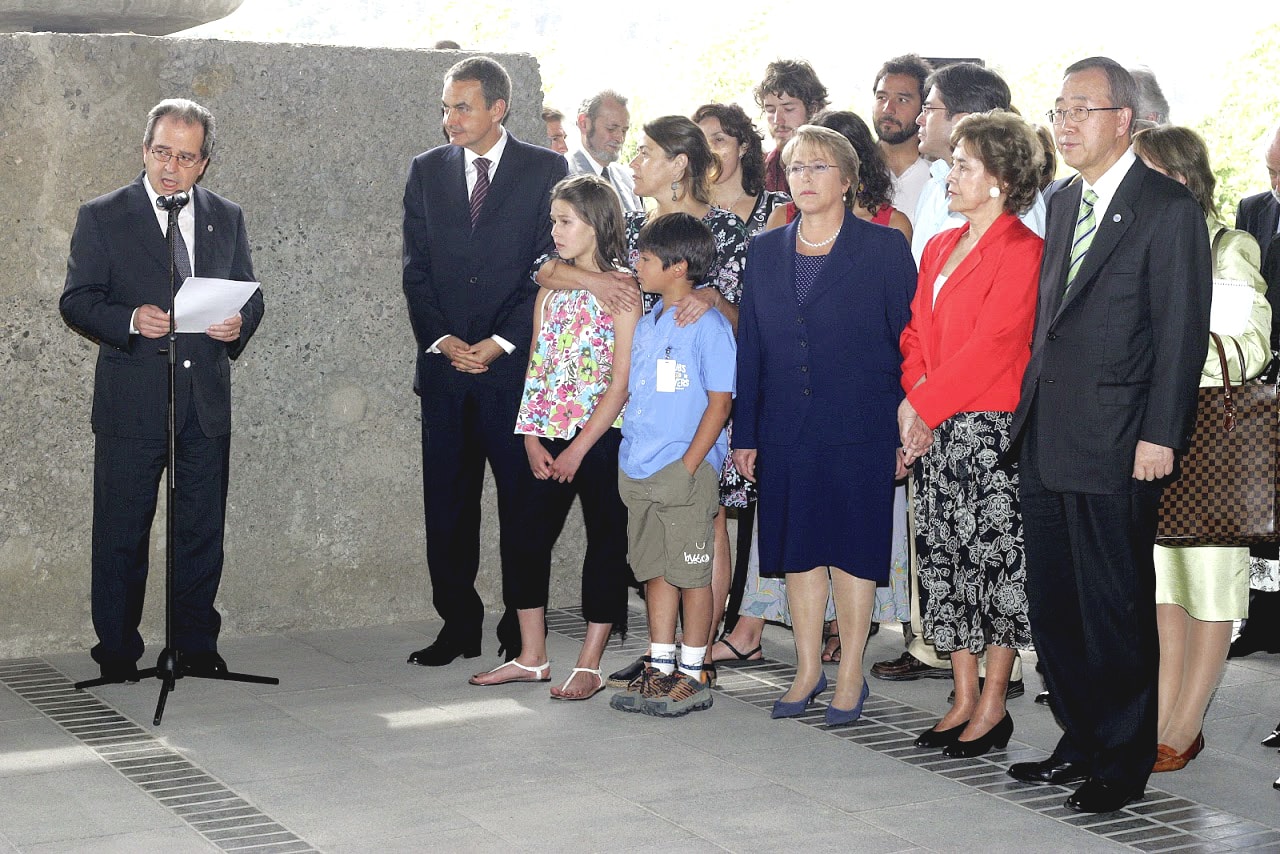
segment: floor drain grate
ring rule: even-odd
[[[289,854],[316,851],[310,844],[238,796],[235,792],[142,728],[89,693],[76,690],[69,679],[40,659],[21,659],[0,663],[0,682],[93,751],[109,765],[187,823],[213,845],[227,851],[251,851],[255,854]]]
[[[1082,815],[1066,809],[1062,803],[1072,790],[1056,786],[1037,786],[1014,781],[1005,772],[1011,762],[1043,758],[1039,750],[1012,741],[1007,749],[974,758],[954,759],[913,747],[915,736],[934,722],[936,716],[932,712],[876,695],[874,688],[856,725],[829,731],[831,735],[925,769],[985,793],[1117,843],[1148,852],[1275,852],[1280,850],[1280,831],[1148,786],[1145,799],[1121,811],[1102,815]],[[759,661],[719,669],[716,692],[767,711],[791,683],[796,667],[776,661]],[[557,609],[547,609],[548,629],[581,642],[585,636],[585,622],[579,612]],[[641,655],[647,651],[645,614],[631,611],[629,635],[620,650]],[[822,708],[793,720],[804,725],[825,729]]]

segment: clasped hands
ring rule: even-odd
[[[491,338],[487,337],[473,344],[468,344],[460,338],[450,335],[441,340],[435,348],[448,358],[452,366],[457,370],[464,373],[477,374],[486,372],[490,363],[506,352]]]
[[[139,334],[146,338],[153,339],[161,338],[169,334],[170,328],[169,313],[154,305],[146,304],[138,307],[134,315],[134,323]],[[242,316],[238,313],[221,322],[210,326],[205,330],[206,334],[218,341],[229,343],[239,339],[242,325]]]
[[[933,441],[933,434],[917,413],[908,400],[904,399],[898,408],[898,421],[902,447],[899,454],[899,477],[905,476],[905,469],[926,453]],[[1152,481],[1165,477],[1172,473],[1174,460],[1174,449],[1145,441],[1139,441],[1136,446],[1132,477],[1137,480]]]
[[[899,407],[897,415],[901,446],[899,451],[897,477],[904,477],[908,468],[928,451],[934,440],[933,432],[921,418],[908,399],[904,398]]]

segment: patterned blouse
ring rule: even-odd
[[[765,229],[769,217],[775,207],[789,203],[791,199],[786,193],[766,190],[760,194],[757,198],[751,214],[745,224],[749,236],[753,237]]]
[[[712,206],[702,220],[712,233],[715,239],[717,250],[716,260],[707,279],[698,287],[714,285],[728,302],[735,304],[740,302],[742,289],[741,278],[745,265],[747,250],[748,236],[741,220],[729,211]],[[639,255],[637,244],[639,233],[646,221],[648,214],[644,212],[626,213],[628,261],[633,270]],[[646,295],[645,312],[649,311],[657,296]]]
[[[587,421],[610,384],[614,350],[614,325],[612,316],[605,311],[591,294],[584,290],[549,291],[544,299],[541,324],[527,372],[514,433],[570,440]],[[612,427],[621,427],[623,418],[620,414]]]

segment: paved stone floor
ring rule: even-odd
[[[551,701],[544,685],[468,686],[466,675],[495,663],[492,641],[484,657],[435,670],[408,666],[404,657],[433,638],[437,623],[425,622],[225,640],[221,648],[235,670],[279,676],[279,687],[183,679],[170,697],[162,726],[152,727],[158,682],[75,691],[71,681],[97,675],[87,654],[68,654],[0,663],[0,852],[676,851],[996,852],[1137,850],[1151,852],[1280,851],[1280,793],[1272,789],[1280,756],[1258,744],[1280,718],[1280,656],[1256,655],[1230,663],[1209,713],[1206,751],[1182,772],[1155,776],[1144,800],[1117,814],[1079,817],[1060,806],[1068,789],[1020,785],[1003,774],[1008,762],[1043,757],[1058,737],[1050,712],[1031,703],[1039,682],[1027,666],[1027,695],[1009,703],[1017,728],[1008,750],[971,760],[950,760],[910,744],[945,708],[948,681],[889,683],[874,680],[863,720],[847,730],[823,731],[820,712],[791,721],[771,721],[766,711],[793,673],[790,635],[772,626],[766,636],[767,663],[723,669],[713,709],[671,721],[612,711],[605,692],[583,704]],[[569,673],[583,626],[575,613],[551,612],[549,646],[557,683]],[[639,654],[642,630],[610,645],[604,666],[617,669]],[[866,662],[897,657],[902,637],[887,626],[870,644]]]

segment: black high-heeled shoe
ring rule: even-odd
[[[937,730],[936,727],[925,731],[915,740],[914,745],[919,748],[943,748],[955,742],[968,724],[968,720],[954,727],[944,730]]]
[[[958,738],[942,750],[945,756],[953,758],[969,758],[983,755],[990,751],[993,747],[1001,749],[1006,747],[1013,733],[1013,722],[1010,714],[1006,712],[1004,718],[984,735],[975,740],[967,741]]]

